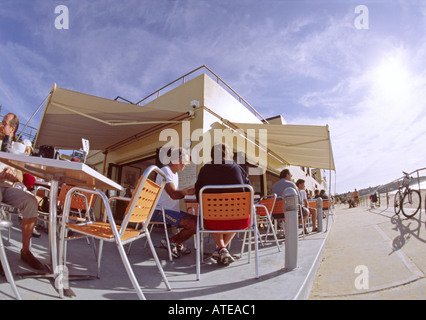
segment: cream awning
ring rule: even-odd
[[[184,113],[164,109],[152,108],[111,100],[90,95],[57,87],[54,85],[44,111],[34,146],[49,145],[62,149],[78,149],[82,146],[81,138],[90,140],[90,150],[104,150],[116,146],[123,142],[140,137],[143,133],[160,126],[178,123],[189,117],[188,111]]]
[[[247,134],[249,129],[254,129],[257,137],[260,129],[267,130],[267,146],[268,154],[279,158],[289,165],[315,168],[331,170],[335,170],[335,166],[329,132],[328,126],[293,125],[244,123],[232,123],[233,126],[242,130]],[[261,140],[255,143],[261,145]]]

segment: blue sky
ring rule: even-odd
[[[426,89],[426,5],[419,1],[362,1],[214,0],[95,0],[91,1],[73,0],[2,0],[0,8],[0,101],[2,112],[15,112],[23,120],[27,120],[49,92],[53,83],[65,88],[112,99],[119,95],[135,102],[171,81],[202,65],[206,65],[238,92],[265,117],[281,114],[289,124],[329,124],[337,170],[337,192],[344,192],[388,182],[400,176],[402,170],[411,171],[426,166]],[[55,29],[55,7],[65,4],[69,11],[69,30]],[[360,14],[354,11],[360,4],[368,8],[368,29],[357,28]],[[30,124],[38,128],[41,114]]]

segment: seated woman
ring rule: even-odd
[[[197,181],[195,184],[195,192],[198,202],[199,200],[199,192],[201,188],[207,185],[219,185],[242,184],[250,184],[247,173],[245,172],[243,168],[233,161],[231,151],[225,144],[215,144],[211,150],[211,154],[212,162],[205,165],[200,170]],[[235,233],[212,233],[212,236],[217,246],[217,247],[212,256],[217,262],[226,265],[235,261],[226,248],[235,235]],[[210,226],[207,220],[205,224],[208,229],[212,229],[221,230],[220,226],[210,223]],[[228,188],[226,192],[231,192]],[[238,226],[236,225],[232,227],[238,228]],[[237,220],[233,223],[239,223]]]

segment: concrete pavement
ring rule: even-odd
[[[134,243],[128,256],[143,292],[148,300],[211,300],[215,301],[236,300],[281,300],[306,299],[313,282],[324,245],[328,233],[322,232],[308,234],[304,240],[299,236],[297,269],[290,271],[284,270],[285,242],[282,237],[279,241],[281,252],[277,247],[271,235],[264,246],[259,245],[259,279],[255,279],[255,266],[254,251],[252,251],[251,263],[248,263],[247,254],[227,267],[219,266],[213,261],[207,260],[201,267],[201,280],[196,282],[195,269],[195,252],[192,239],[186,242],[192,253],[169,262],[166,249],[157,248],[158,255],[173,291],[167,291],[148,248],[144,248],[145,240],[139,240]],[[106,243],[104,247],[100,279],[74,281],[70,280],[69,285],[77,296],[73,298],[64,298],[64,300],[96,300],[100,299],[119,300],[136,300],[137,296],[128,278],[114,244]],[[68,245],[68,267],[70,275],[85,274],[95,274],[96,259],[92,247],[84,239],[71,241]],[[54,286],[54,279],[32,278],[15,276],[17,286],[23,299],[30,300],[59,300],[58,293]],[[4,240],[9,261],[15,273],[29,271],[28,267],[19,258],[21,232],[15,215],[10,241]],[[41,237],[33,239],[32,250],[41,261],[47,262],[47,234],[42,231]],[[4,277],[0,277],[0,299],[13,299],[10,287]],[[230,250],[232,254],[238,254],[241,249],[242,236],[234,239]],[[156,247],[164,235],[162,228],[153,230],[152,236]],[[214,241],[205,239],[205,252],[212,252],[214,248]]]
[[[192,239],[187,244],[194,252],[171,262],[167,260],[167,250],[158,248],[157,252],[173,291],[167,291],[148,248],[144,248],[144,240],[135,242],[128,256],[147,300],[211,300],[215,301],[238,300],[342,299],[424,299],[426,295],[426,261],[424,253],[426,247],[425,212],[412,219],[394,215],[392,209],[358,207],[350,209],[346,206],[336,207],[334,219],[330,219],[329,232],[308,234],[304,240],[299,236],[297,269],[289,272],[284,271],[284,239],[280,239],[280,252],[270,236],[265,246],[260,246],[259,262],[260,278],[255,280],[254,255],[250,264],[246,256],[227,267],[220,267],[209,260],[201,266],[201,281],[195,281],[195,252]],[[70,280],[70,286],[77,296],[63,300],[136,300],[137,296],[128,278],[114,244],[105,244],[100,279],[78,281]],[[68,249],[68,267],[71,274],[94,274],[96,262],[93,250],[84,239],[70,242]],[[29,300],[59,300],[53,279],[39,279],[15,276],[17,286],[23,298]],[[3,236],[9,261],[14,272],[24,272],[29,270],[19,257],[21,235],[19,225],[15,216],[10,243]],[[32,248],[35,255],[47,263],[47,234],[42,231],[42,237],[33,240]],[[0,300],[14,299],[10,288],[4,277],[0,277]],[[157,247],[164,234],[160,228],[151,234]],[[230,253],[239,253],[241,246],[241,238],[233,241]],[[213,241],[205,241],[205,252],[213,251]]]
[[[326,243],[320,266],[310,294],[310,299],[426,299],[426,257],[425,253],[426,245],[426,231],[425,214],[423,209],[414,217],[410,219],[405,218],[402,214],[395,216],[392,208],[375,208],[359,207],[350,209],[346,206],[342,206],[337,209],[333,226]]]

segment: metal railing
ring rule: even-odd
[[[150,94],[135,104],[139,105],[144,102],[151,98],[155,99],[159,97],[164,91],[166,92],[172,89],[172,86],[179,82],[185,83],[188,77],[192,76],[191,79],[197,75],[200,70],[207,71],[216,78],[216,82],[220,85],[226,89],[230,91],[230,92],[238,101],[244,105],[250,110],[261,120],[267,123],[269,123],[262,115],[233,89],[224,81],[210,69],[204,65],[197,68],[186,74],[171,82],[159,89]]]
[[[378,199],[378,205],[381,206],[384,201],[388,209],[390,205],[393,206],[393,192],[398,191],[398,188],[402,186],[402,181],[405,176],[404,175],[384,185],[379,186],[375,188],[375,191],[368,194],[360,197],[360,204],[368,206],[370,205],[370,196],[375,193],[377,193]],[[425,201],[426,191],[421,189],[421,177],[419,172],[426,170],[426,166],[425,168],[418,169],[407,174],[410,176],[415,174],[417,177],[417,190],[419,190],[421,194],[421,202],[424,204],[420,206],[420,210],[425,209],[426,203]]]

